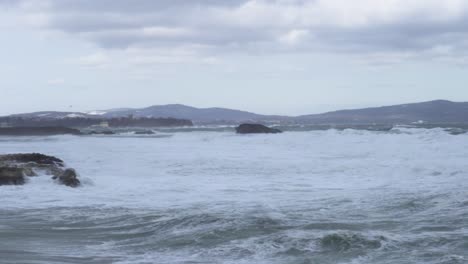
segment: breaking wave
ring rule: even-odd
[[[24,186],[0,186],[0,263],[270,263],[353,263],[372,264],[417,263],[450,264],[466,263],[468,256],[468,162],[468,134],[453,135],[444,128],[429,129],[397,127],[386,131],[375,131],[352,129],[336,129],[287,132],[279,135],[235,135],[228,127],[218,131],[193,131],[189,133],[166,131],[169,137],[50,137],[0,138],[1,153],[40,152],[60,157],[80,173],[84,186],[75,190],[54,184],[48,177],[36,177]]]

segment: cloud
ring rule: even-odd
[[[62,78],[57,78],[49,80],[46,82],[50,85],[60,85],[65,83],[65,80]]]
[[[289,45],[295,45],[299,43],[306,37],[309,35],[309,31],[308,30],[298,29],[294,29],[290,31],[283,35],[279,38],[280,42],[282,42]]]
[[[190,1],[180,0],[111,0],[26,0],[20,1],[0,0],[0,6],[8,6],[15,9],[28,21],[28,25],[34,24],[38,29],[60,31],[94,43],[104,50],[120,50],[135,49],[152,50],[198,46],[203,47],[201,57],[216,57],[223,53],[234,52],[274,53],[281,52],[320,52],[343,53],[379,60],[388,57],[403,59],[415,58],[422,59],[466,57],[468,45],[468,1],[462,0],[278,0],[194,0]],[[451,47],[446,50],[439,47]]]

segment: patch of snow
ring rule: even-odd
[[[91,115],[103,115],[107,113],[106,111],[89,111],[91,112],[87,112],[86,114]]]
[[[85,116],[86,115],[73,113],[71,114],[66,115],[66,117],[70,118],[74,118],[85,117]]]

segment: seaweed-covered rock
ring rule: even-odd
[[[80,181],[78,180],[76,171],[74,169],[68,168],[70,169],[67,169],[61,174],[57,176],[55,176],[52,178],[58,182],[58,183],[71,187],[76,187],[80,185]]]
[[[25,183],[26,182],[25,177],[25,175],[22,168],[10,167],[0,167],[0,185],[21,185]]]
[[[12,163],[30,163],[30,162],[42,165],[54,165],[63,166],[64,161],[55,157],[37,153],[31,153],[29,154],[16,154],[0,155],[0,164],[3,163],[7,162]]]
[[[20,185],[26,183],[26,178],[35,176],[42,174],[52,175],[57,182],[71,187],[76,187],[80,185],[80,182],[74,169],[66,168],[63,161],[60,159],[55,157],[37,153],[30,153],[28,154],[16,154],[0,155],[0,185]]]
[[[241,124],[236,128],[236,132],[240,134],[262,133],[282,133],[282,131],[278,129],[270,128],[266,126],[259,124]]]

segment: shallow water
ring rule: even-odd
[[[48,177],[33,177],[26,186],[0,186],[0,263],[309,263],[468,263],[468,134],[452,135],[443,129],[400,129],[388,131],[335,130],[286,132],[278,135],[236,135],[230,131],[165,132],[156,136],[19,137],[15,138],[0,137],[0,153],[39,152],[60,157],[80,173],[84,186],[74,189],[57,185]]]

